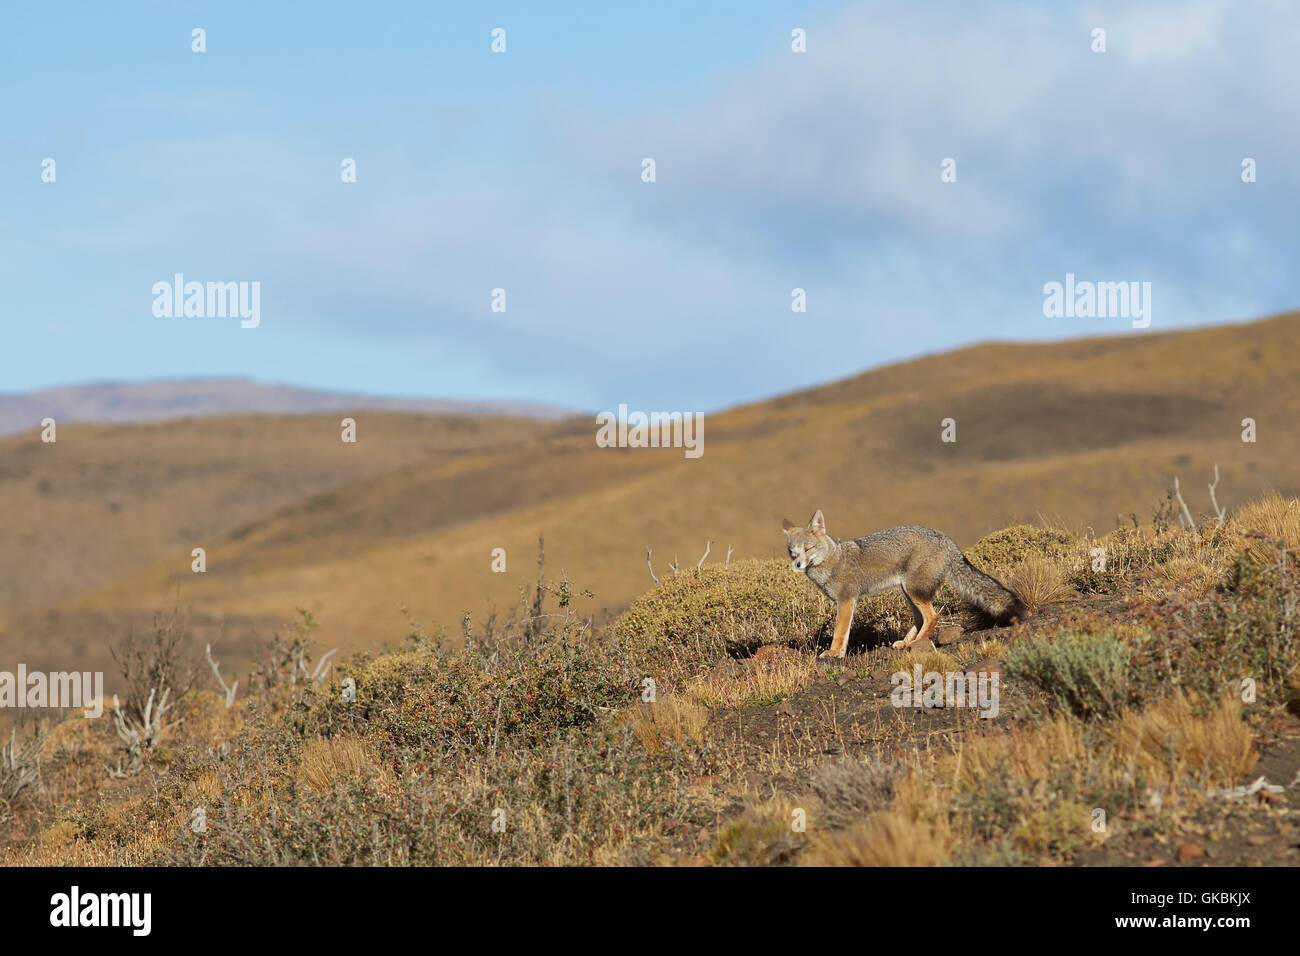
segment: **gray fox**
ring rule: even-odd
[[[950,537],[936,530],[919,526],[896,527],[838,543],[827,534],[823,514],[819,509],[803,529],[786,519],[782,522],[794,571],[802,571],[825,594],[836,602],[837,610],[832,646],[820,658],[844,658],[857,599],[876,595],[899,585],[912,611],[914,626],[894,647],[905,648],[930,639],[939,617],[931,602],[940,585],[946,582],[959,598],[985,612],[999,625],[1013,625],[1028,615],[1024,603],[996,579],[973,567]]]

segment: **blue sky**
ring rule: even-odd
[[[1286,3],[698,3],[161,3],[4,5],[0,26],[0,392],[91,381],[230,376],[387,395],[526,399],[584,407],[710,410],[838,378],[890,361],[990,339],[1036,340],[1113,332],[1132,334],[1251,318],[1300,305],[1292,277],[1300,254],[1300,71],[1294,49],[1300,6]],[[1071,272],[1083,280],[1152,282],[1152,325],[1142,332],[1117,319],[1046,319],[1041,288]],[[154,317],[152,286],[180,272],[189,280],[261,282],[261,326],[242,330],[237,320]],[[792,288],[807,289],[808,312],[791,313]],[[207,53],[191,53],[191,28],[206,29]],[[490,52],[492,28],[506,29],[506,54]],[[357,183],[340,182],[344,157],[357,160]],[[1258,182],[1241,182],[1242,158],[1256,159]],[[642,157],[656,159],[657,182],[641,182]],[[807,53],[790,51],[793,28],[807,30]],[[957,159],[957,182],[939,181],[944,158]],[[507,312],[490,311],[492,288],[506,289]],[[1091,52],[1093,27],[1106,29],[1107,53]],[[57,161],[57,182],[41,182],[43,158]]]

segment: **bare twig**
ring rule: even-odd
[[[712,542],[710,540],[706,540],[706,550],[697,564],[697,570],[700,570],[705,560],[711,551],[711,546]]]
[[[730,560],[733,550],[732,546],[728,546],[725,560],[724,565],[729,565]]]
[[[1213,506],[1219,523],[1223,524],[1226,514],[1225,509],[1221,508],[1217,502],[1216,491],[1220,478],[1217,461],[1214,466],[1214,481],[1208,485],[1211,501]]]
[[[210,643],[205,646],[205,656],[224,695],[225,699],[225,705],[227,709],[232,707],[239,681],[235,681],[233,685],[228,687],[221,676],[217,662],[212,658]]]
[[[310,676],[318,688],[328,674],[333,664],[327,664],[328,659],[333,655],[337,653],[338,648],[334,648],[322,656]]]
[[[39,733],[19,742],[16,728],[11,731],[10,743],[0,746],[0,821],[6,820],[9,815],[6,809],[25,792],[34,792],[42,789],[39,759],[41,743]]]
[[[659,580],[655,574],[651,563],[652,549],[647,545],[646,554],[646,562],[651,576],[655,583],[659,585]]]
[[[1176,475],[1175,480],[1175,492],[1177,499],[1181,505],[1186,522],[1192,531],[1196,531],[1197,527],[1194,521],[1186,503],[1181,494],[1179,484],[1179,480]]]

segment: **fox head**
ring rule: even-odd
[[[829,558],[834,547],[834,541],[827,535],[824,518],[821,510],[817,510],[806,527],[800,528],[787,519],[783,519],[782,527],[787,539],[787,546],[794,572],[803,572],[822,563]]]

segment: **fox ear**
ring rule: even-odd
[[[823,513],[819,508],[811,518],[808,526],[809,530],[815,533],[822,534],[826,534],[826,528]]]
[[[784,518],[782,522],[782,530],[788,535],[790,531],[795,529],[796,526],[788,518]]]

